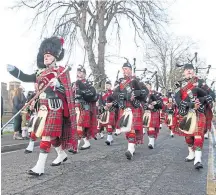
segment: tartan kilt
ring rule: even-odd
[[[133,117],[132,130],[143,131],[143,123],[142,118],[143,114],[141,106],[140,108],[134,108],[132,104],[131,106],[131,103],[127,102],[129,103],[126,103],[126,107],[131,109],[132,111]],[[124,113],[124,109],[120,109],[118,115],[118,121],[116,126],[118,129],[119,125],[119,120],[123,114]]]
[[[204,133],[206,125],[206,119],[205,114],[197,111],[196,113],[197,117],[197,126],[195,132],[192,134],[186,134],[179,130],[179,125],[181,121],[182,121],[184,117],[180,115],[179,114],[179,119],[176,118],[178,117],[174,117],[174,124],[172,129],[174,134],[176,134],[180,136],[204,136]]]
[[[91,123],[90,117],[91,119],[90,114],[90,110],[84,110],[82,109],[80,104],[79,103],[74,105],[76,106],[74,107],[78,107],[80,111],[80,115],[78,121],[77,126],[80,126],[86,128],[90,128],[91,124],[90,121]]]
[[[110,126],[115,127],[116,122],[115,119],[115,111],[112,111],[108,114],[111,114],[109,116],[109,120],[108,124],[100,124],[102,123],[99,124],[101,128],[102,127],[107,127],[108,125],[112,125]]]
[[[151,120],[149,126],[149,128],[160,128],[160,112],[159,111],[153,112],[151,110]]]
[[[48,114],[46,120],[44,128],[42,135],[42,136],[59,137],[62,135],[63,119],[63,108],[59,108],[58,110],[54,110],[50,109],[48,103],[48,99],[40,99],[39,102],[40,102],[40,106],[44,105],[45,106],[46,106],[48,110]]]
[[[206,133],[207,131],[207,130],[211,130],[212,125],[213,113],[210,107],[208,106],[207,105],[205,109],[206,123]]]

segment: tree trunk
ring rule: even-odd
[[[98,8],[97,6],[98,12],[98,23],[97,21],[99,31],[98,38],[98,62],[97,64],[99,72],[101,75],[101,77],[99,78],[104,78],[106,77],[105,72],[105,47],[107,42],[106,37],[106,30],[104,24],[105,8],[104,4],[105,5],[103,1],[98,1]],[[105,80],[104,80],[99,84],[101,85],[97,86],[98,90],[101,90],[104,86]],[[100,80],[102,79],[98,79]]]

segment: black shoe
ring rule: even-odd
[[[25,149],[24,153],[27,154],[32,153],[32,151]]]
[[[110,143],[107,139],[105,142],[107,145],[111,145],[111,141]]]
[[[66,157],[63,161],[56,164],[52,163],[51,166],[60,166],[62,162],[68,161],[66,160],[69,158]]]
[[[194,168],[198,170],[202,168],[203,168],[203,167],[202,163],[198,162],[194,165],[196,167]]]
[[[73,150],[74,149],[69,149],[68,152],[75,154],[77,154],[77,151]]]
[[[150,143],[148,146],[149,149],[153,149],[153,147]]]
[[[43,174],[42,172],[41,174],[31,171],[33,170],[29,170],[27,173],[27,174],[35,176],[42,176]]]
[[[80,150],[82,150],[90,149],[90,148],[90,146],[85,148],[81,147]]]
[[[128,152],[125,152],[125,154],[128,160],[131,160],[132,156],[131,152],[130,151],[126,151]]]

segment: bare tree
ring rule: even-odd
[[[26,7],[35,11],[35,16],[32,21],[33,26],[38,21],[43,21],[42,33],[49,27],[53,28],[53,34],[62,36],[70,42],[70,48],[77,37],[77,33],[80,33],[82,38],[90,67],[94,75],[100,75],[105,76],[105,50],[107,42],[107,33],[110,23],[114,25],[117,31],[118,37],[120,37],[119,30],[121,26],[119,20],[122,18],[126,18],[130,25],[132,24],[136,36],[142,39],[147,35],[151,39],[156,33],[158,29],[162,27],[162,24],[167,23],[167,17],[163,3],[165,1],[157,0],[152,1],[148,0],[143,1],[129,0],[115,1],[111,0],[103,1],[93,1],[85,0],[87,1],[65,0],[60,1],[58,0],[22,0],[15,7],[21,8]]]
[[[196,45],[189,39],[188,39],[180,37],[176,37],[172,35],[165,34],[165,35],[160,34],[160,36],[157,36],[154,40],[152,44],[148,45],[147,44],[145,56],[146,63],[157,71],[158,75],[159,86],[165,93],[169,88],[173,89],[176,81],[181,80],[182,75],[182,71],[181,69],[176,67],[176,63],[178,63],[182,64],[188,62],[188,58],[190,58],[190,50]]]

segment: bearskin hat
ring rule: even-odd
[[[54,37],[47,38],[42,42],[39,49],[39,53],[42,53],[43,55],[48,54],[50,54],[56,58],[56,61],[61,61],[63,59],[64,55],[64,51],[63,46],[64,42],[63,38],[60,38],[56,36],[52,36]]]
[[[46,66],[44,64],[44,57],[43,53],[41,53],[39,52],[37,56],[37,66],[39,69],[46,68]]]

